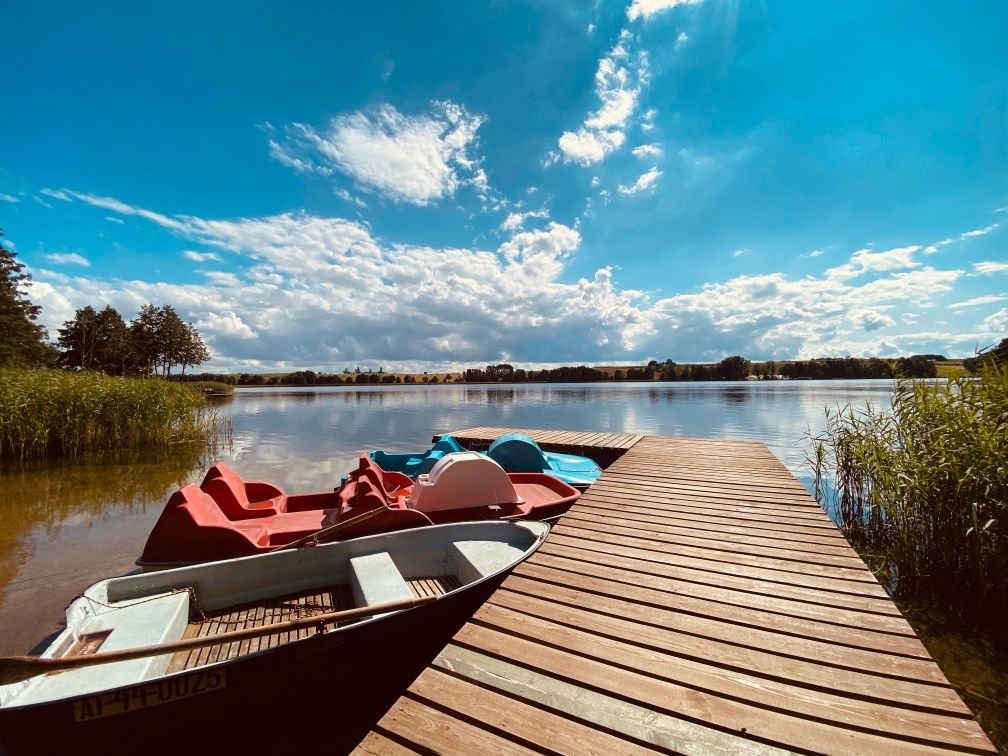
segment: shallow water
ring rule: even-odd
[[[375,448],[406,451],[427,448],[434,433],[480,426],[607,431],[763,441],[808,486],[810,473],[804,466],[807,428],[817,432],[824,426],[824,408],[850,403],[887,405],[891,381],[798,382],[469,385],[242,389],[219,405],[219,411],[234,418],[234,446],[217,454],[247,478],[273,481],[289,492],[332,489],[342,474],[355,466],[359,454]],[[87,463],[52,462],[0,472],[8,496],[0,505],[0,654],[24,653],[60,628],[64,607],[87,586],[101,578],[129,572],[172,489],[183,483],[198,480],[212,461],[206,454],[182,447],[165,452],[114,455]]]

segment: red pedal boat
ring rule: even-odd
[[[540,473],[506,473],[495,461],[472,451],[445,455],[426,475],[420,475],[416,482],[401,473],[385,471],[363,454],[358,468],[349,474],[346,482],[336,491],[289,495],[271,483],[246,480],[221,461],[213,465],[199,485],[186,485],[172,495],[149,536],[138,564],[149,570],[264,553],[327,528],[344,524],[333,537],[340,540],[434,524],[478,520],[556,520],[581,496],[578,490],[549,475]]]

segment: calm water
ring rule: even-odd
[[[355,466],[359,454],[375,448],[406,451],[428,447],[433,433],[478,426],[550,428],[752,440],[762,440],[806,484],[804,431],[824,426],[824,408],[855,402],[887,405],[891,381],[832,382],[569,384],[497,386],[446,386],[240,390],[219,409],[234,418],[235,444],[217,454],[245,477],[273,481],[289,492],[331,489],[343,473]],[[0,654],[24,653],[60,627],[65,605],[85,587],[103,577],[129,572],[172,489],[185,482],[199,480],[212,458],[180,448],[171,453],[121,455],[88,465],[50,464],[2,472],[7,499],[0,507]]]

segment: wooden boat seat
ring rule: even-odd
[[[373,554],[354,557],[349,560],[350,568],[350,583],[356,606],[367,606],[390,601],[410,598],[414,595],[408,584],[399,571],[388,552],[378,552]]]

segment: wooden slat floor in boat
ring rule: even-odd
[[[632,753],[648,751],[698,753],[779,753],[783,751],[873,754],[993,752],[993,746],[879,583],[816,502],[762,443],[646,436],[637,438],[552,530],[545,544],[510,576],[380,720],[359,746],[360,752]],[[546,442],[591,441],[584,433],[520,431]],[[495,439],[509,428],[481,428],[451,433],[457,438]]]
[[[237,630],[262,626],[326,613],[354,608],[353,597],[349,585],[336,585],[251,604],[243,605],[205,614],[206,619],[189,623],[183,638],[207,637]],[[311,627],[296,631],[277,633],[235,643],[222,644],[176,653],[170,662],[168,672],[175,672],[233,658],[269,648],[312,635],[317,631]],[[423,577],[406,581],[416,596],[441,595],[461,586],[456,575]]]

